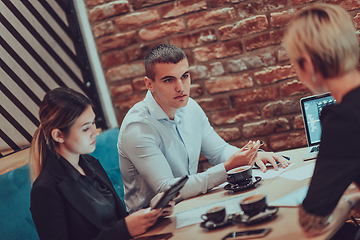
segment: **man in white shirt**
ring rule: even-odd
[[[288,167],[289,162],[276,153],[257,152],[260,145],[258,140],[252,148],[247,148],[252,142],[239,149],[225,142],[212,128],[204,112],[196,102],[189,97],[190,87],[189,65],[185,53],[177,47],[167,44],[161,44],[150,50],[145,59],[146,76],[144,80],[148,91],[144,100],[134,105],[126,115],[121,126],[118,141],[121,174],[123,179],[125,192],[124,200],[130,213],[149,205],[151,198],[160,192],[164,191],[179,178],[185,175],[189,175],[189,179],[181,191],[181,198],[185,199],[206,192],[210,189],[226,181],[227,176],[226,172],[240,166],[257,164],[262,170],[266,171],[265,163],[270,162],[278,169],[276,162],[280,162],[283,168]],[[201,173],[197,173],[200,153],[204,155],[214,166]]]

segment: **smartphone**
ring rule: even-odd
[[[173,236],[173,234],[171,233],[166,233],[164,234],[160,234],[147,236],[143,236],[136,238],[133,239],[135,240],[166,240]]]
[[[271,230],[271,228],[266,228],[262,229],[256,229],[230,233],[226,236],[222,239],[224,240],[234,239],[243,239],[260,238],[266,236]]]
[[[165,191],[163,196],[161,198],[156,204],[154,208],[155,209],[159,208],[163,208],[167,205],[169,201],[173,200],[178,194],[187,181],[189,177],[187,175],[180,178],[180,179],[167,190]]]

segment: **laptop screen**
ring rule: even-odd
[[[327,105],[335,104],[335,99],[328,93],[323,94],[311,96],[300,99],[302,113],[307,140],[309,146],[317,145],[320,141],[321,135],[321,127],[319,118],[320,118],[322,108]]]

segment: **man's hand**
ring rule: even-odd
[[[284,168],[288,167],[290,163],[289,161],[280,155],[272,152],[259,152],[255,160],[256,164],[261,168],[259,169],[263,172],[266,172],[267,170],[266,165],[264,165],[268,162],[271,163],[276,171],[278,170],[278,162]]]
[[[258,149],[260,146],[260,141],[252,142],[254,141],[249,141],[246,145],[231,156],[224,164],[226,171],[228,171],[235,168],[246,165],[250,165],[253,166],[255,162],[256,157],[258,153]]]

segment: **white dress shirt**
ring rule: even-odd
[[[121,173],[124,185],[124,198],[128,211],[131,213],[149,205],[151,199],[158,193],[167,190],[180,176],[189,175],[189,180],[180,192],[183,199],[205,193],[210,189],[226,181],[227,174],[223,163],[239,149],[226,143],[212,128],[203,110],[191,97],[186,106],[177,110],[173,121],[168,116],[157,103],[149,90],[144,100],[138,103],[131,108],[124,119],[121,126],[118,141],[118,148]],[[201,173],[197,173],[200,153],[204,155],[214,166]]]

